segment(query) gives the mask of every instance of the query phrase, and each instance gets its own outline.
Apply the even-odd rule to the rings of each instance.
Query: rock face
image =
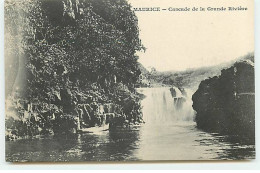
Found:
[[[5,63],[6,79],[6,129],[7,135],[12,139],[29,136],[35,136],[39,134],[66,133],[73,132],[77,129],[103,125],[103,123],[109,123],[118,117],[131,123],[141,122],[141,106],[139,102],[139,96],[135,91],[134,85],[137,81],[140,73],[137,62],[138,57],[134,54],[144,48],[139,38],[138,21],[136,16],[129,3],[125,0],[37,0],[33,1],[23,0],[16,1],[8,0],[5,3],[5,44],[5,60],[9,60]]]
[[[254,63],[249,60],[239,62],[235,63],[232,67],[222,70],[220,76],[216,76],[212,78],[207,79],[201,82],[198,89],[192,97],[193,103],[193,109],[197,112],[196,119],[197,127],[203,130],[211,132],[218,132],[216,133],[235,135],[252,142],[254,142],[255,136],[255,109],[254,68]]]

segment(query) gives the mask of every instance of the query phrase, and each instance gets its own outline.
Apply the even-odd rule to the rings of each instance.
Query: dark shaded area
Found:
[[[13,162],[38,162],[58,162],[71,161],[75,162],[92,161],[112,161],[139,160],[133,156],[133,152],[138,148],[137,144],[136,144],[139,139],[139,131],[128,129],[124,130],[104,133],[96,135],[97,134],[63,134],[52,136],[46,136],[42,138],[30,139],[24,139],[16,141],[12,141],[6,142],[6,160]]]
[[[254,63],[250,60],[254,57],[249,57],[248,60],[240,61],[234,64],[232,67],[222,70],[220,76],[216,76],[205,80],[201,82],[198,89],[194,94],[192,98],[193,102],[193,109],[197,112],[196,119],[197,127],[203,130],[211,132],[217,132],[223,134],[235,135],[238,142],[245,142],[254,144],[255,140],[255,96],[254,67]]]
[[[137,81],[141,72],[138,66],[136,52],[143,49],[139,35],[139,31],[137,18],[126,0],[40,0],[30,1],[24,0],[16,1],[6,0],[5,5],[5,41],[10,41],[6,46],[6,60],[11,59],[6,65],[13,68],[6,68],[7,80],[6,85],[8,89],[6,97],[7,106],[6,110],[6,139],[11,140],[27,136],[31,137],[45,134],[74,132],[86,128],[103,125],[121,118],[124,124],[142,122],[140,100],[135,91],[134,85]]]

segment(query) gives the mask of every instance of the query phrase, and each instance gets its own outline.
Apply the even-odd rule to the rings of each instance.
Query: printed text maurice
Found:
[[[246,7],[238,6],[240,7],[170,7],[166,8],[156,7],[134,7],[133,10],[136,11],[145,11],[149,12],[167,11],[176,12],[181,11],[179,12],[184,11],[184,12],[187,11],[245,11],[249,9]]]

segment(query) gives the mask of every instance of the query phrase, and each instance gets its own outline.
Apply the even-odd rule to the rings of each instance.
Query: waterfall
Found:
[[[178,122],[193,122],[194,116],[194,111],[192,107],[192,101],[191,97],[192,95],[192,91],[185,89],[185,93],[180,91],[177,87],[173,87],[176,93],[172,94],[170,88],[164,87],[160,87],[162,88],[139,88],[138,91],[146,96],[141,102],[143,109],[142,108],[143,114],[143,118],[146,123],[150,124],[161,123],[168,124],[172,124]]]

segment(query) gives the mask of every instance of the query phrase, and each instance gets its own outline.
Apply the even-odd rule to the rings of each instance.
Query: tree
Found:
[[[63,110],[67,109],[72,111],[67,113],[75,114],[73,111],[76,105],[79,101],[77,97],[78,94],[88,97],[93,97],[104,102],[109,101],[116,102],[117,98],[113,95],[115,82],[122,83],[126,89],[133,91],[133,85],[137,82],[140,72],[137,61],[138,57],[134,54],[143,47],[139,38],[139,32],[137,18],[132,10],[126,0],[61,0],[57,1],[49,0],[33,0],[35,1],[22,0],[15,2],[10,0],[6,2],[6,36],[15,40],[7,46],[11,48],[10,52],[14,51],[16,46],[20,46],[19,52],[14,55],[17,61],[21,56],[25,59],[22,63],[25,68],[25,74],[26,82],[20,92],[20,97],[35,102],[42,105],[45,104],[49,105],[54,104]]]

